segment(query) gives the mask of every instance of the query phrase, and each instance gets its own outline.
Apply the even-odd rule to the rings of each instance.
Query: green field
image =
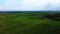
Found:
[[[48,14],[51,14],[52,15],[56,13],[57,12],[21,12],[15,13],[11,12],[13,13],[1,13],[0,16],[0,34],[60,34],[60,21],[56,21],[51,19],[46,18],[42,18],[42,16],[44,16]]]

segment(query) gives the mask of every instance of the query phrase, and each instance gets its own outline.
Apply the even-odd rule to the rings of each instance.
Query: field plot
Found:
[[[4,13],[0,13],[0,34],[60,34],[60,16],[58,15],[58,13],[60,14],[60,12],[4,12]],[[48,16],[48,15],[50,15]],[[57,16],[56,16],[57,15]],[[59,18],[58,18],[59,17]]]

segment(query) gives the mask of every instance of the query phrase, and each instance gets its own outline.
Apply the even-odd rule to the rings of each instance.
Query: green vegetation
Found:
[[[42,18],[42,16],[44,16],[48,14],[56,14],[54,12],[50,13],[49,11],[49,13],[45,12],[47,13],[43,12],[30,12],[32,13],[28,12],[25,12],[21,13],[8,13],[0,14],[0,34],[60,34],[60,21],[56,21],[51,19],[46,18]]]

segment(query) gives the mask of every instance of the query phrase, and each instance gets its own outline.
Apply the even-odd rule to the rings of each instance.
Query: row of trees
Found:
[[[45,18],[51,19],[55,20],[60,21],[60,13],[56,13],[52,15],[48,14],[42,17]]]

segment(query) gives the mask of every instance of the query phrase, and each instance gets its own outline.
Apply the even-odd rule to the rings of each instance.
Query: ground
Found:
[[[42,19],[41,17],[47,14],[54,14],[54,11],[53,13],[49,12],[50,13],[46,12],[47,13],[43,12],[20,12],[22,13],[18,12],[19,13],[15,12],[17,13],[8,13],[0,14],[0,19],[1,17],[0,22],[0,34],[60,34],[60,21],[56,21],[51,19],[45,18]],[[3,16],[4,18],[4,19],[2,18]],[[5,17],[6,17],[7,18],[5,18]]]

